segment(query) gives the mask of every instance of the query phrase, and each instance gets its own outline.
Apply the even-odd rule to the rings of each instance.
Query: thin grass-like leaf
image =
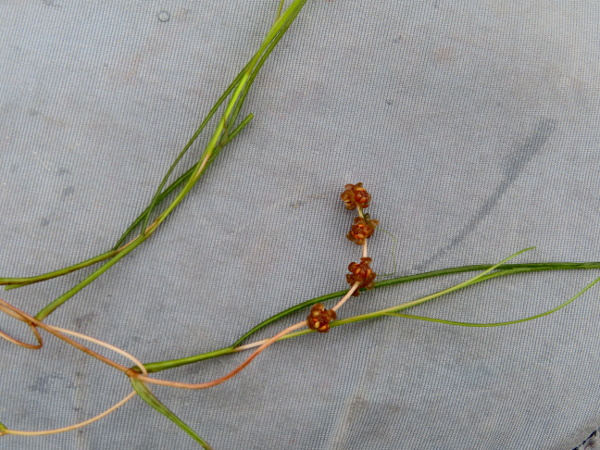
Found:
[[[153,210],[157,204],[162,193],[163,189],[175,168],[186,153],[200,135],[214,115],[236,87],[242,78],[248,67],[247,64],[236,77],[216,102],[198,128],[175,159],[167,171],[157,189],[149,205],[142,214],[142,233],[146,228],[150,217]],[[114,248],[118,248],[126,239],[130,231],[129,228],[126,232],[118,241]]]
[[[347,290],[340,291],[303,302],[287,309],[271,317],[260,323],[247,332],[232,344],[233,347],[237,347],[250,336],[256,333],[263,328],[272,323],[288,315],[312,305],[343,296]],[[479,267],[484,270],[479,274],[466,281],[445,290],[422,299],[415,300],[411,305],[415,302],[421,303],[451,292],[465,287],[476,282],[487,275],[494,270],[503,266],[505,262],[533,248],[533,247],[521,250],[494,265],[480,266],[471,266],[474,267]],[[375,283],[374,288],[386,286],[406,281],[414,281],[419,278],[418,276],[398,277],[400,278]],[[305,332],[299,331],[288,335],[289,336],[295,336]],[[422,276],[421,278],[425,278],[428,276]],[[449,273],[457,273],[455,272],[446,272]]]
[[[308,0],[295,0],[283,13],[268,32],[262,44],[242,72],[238,82],[231,84],[236,86],[231,93],[222,115],[211,137],[198,161],[193,167],[190,175],[177,195],[148,228],[144,229],[138,237],[129,243],[117,254],[109,260],[102,266],[74,287],[42,308],[35,316],[39,321],[44,319],[80,291],[104,273],[126,255],[147,239],[166,219],[171,213],[183,200],[195,185],[212,159],[222,148],[222,142],[230,142],[230,137],[226,135],[226,131],[236,118],[239,111],[239,107],[243,102],[255,76],[264,61],[266,55],[270,53],[285,31],[295,19]],[[152,211],[154,202],[158,197],[155,196],[148,210],[143,216],[142,221],[146,219]]]
[[[497,277],[537,271],[558,270],[593,269],[600,269],[600,263],[540,263],[518,264],[504,264],[502,262],[495,265],[477,266],[467,266],[401,277],[376,283],[375,288],[424,279],[434,276],[457,273],[461,271],[484,270],[484,272],[462,283],[463,287],[490,280]],[[148,372],[156,372],[234,353],[236,347],[240,346],[246,339],[263,328],[291,314],[315,304],[341,297],[347,292],[344,290],[318,297],[298,304],[279,313],[260,323],[254,327],[229,347],[183,358],[148,363],[144,364]],[[335,327],[358,321],[367,320],[389,315],[404,317],[417,318],[456,325],[467,323],[461,322],[445,321],[441,319],[421,318],[421,316],[411,316],[397,313],[398,309],[408,309],[407,303],[391,308],[384,310],[331,322],[330,326]],[[538,315],[519,320],[494,324],[476,324],[464,326],[498,326],[530,320],[550,314],[564,307],[576,299],[589,289],[600,280],[596,279],[573,297],[555,308]],[[291,333],[283,337],[282,340],[299,336],[313,332],[313,330],[304,330]],[[499,271],[490,273],[494,268]],[[427,296],[430,300],[437,297]],[[527,249],[517,253],[524,253]],[[508,260],[515,254],[503,261]],[[470,281],[470,284],[464,285]]]
[[[495,327],[516,324],[540,318],[553,313],[565,307],[577,299],[593,286],[599,282],[600,278],[597,278],[568,300],[554,308],[539,314],[520,319],[509,321],[490,323],[477,323],[453,321],[449,320],[433,318],[421,316],[411,315],[394,312],[388,312],[384,315],[434,322],[458,326],[473,327]]]
[[[278,10],[277,11],[275,20],[277,21],[281,15],[282,10],[285,2],[285,0],[280,0],[280,2],[278,6]]]
[[[205,441],[192,429],[161,402],[149,389],[146,384],[134,378],[131,378],[131,384],[140,397],[153,408],[165,416],[183,430],[197,442],[206,450],[212,450],[212,447]]]
[[[43,281],[70,273],[74,272],[107,259],[115,255],[118,251],[112,250],[101,254],[89,259],[73,265],[51,272],[32,277],[10,278],[0,278],[0,285],[5,285],[5,290],[8,290]]]

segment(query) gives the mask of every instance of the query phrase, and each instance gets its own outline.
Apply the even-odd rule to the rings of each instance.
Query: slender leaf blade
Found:
[[[135,378],[130,378],[133,387],[137,393],[146,403],[169,419],[182,429],[205,449],[208,450],[212,450],[212,447],[205,441],[192,429],[161,402],[150,390],[145,383]]]

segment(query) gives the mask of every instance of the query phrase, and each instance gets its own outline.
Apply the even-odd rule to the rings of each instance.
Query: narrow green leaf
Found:
[[[149,372],[157,372],[232,353],[234,348],[240,345],[249,337],[269,325],[289,315],[318,303],[322,303],[343,296],[348,290],[343,290],[311,299],[300,303],[268,318],[251,329],[229,347],[183,358],[147,363],[145,365]],[[581,270],[600,269],[600,263],[596,262],[582,263],[541,263],[505,264],[496,267],[496,272],[488,273],[475,282],[479,283],[503,276],[554,270]],[[466,272],[490,269],[493,265],[469,265],[444,269],[412,275],[398,277],[388,280],[376,282],[374,288],[379,288],[441,276]],[[388,315],[380,311],[335,321],[330,324],[332,328],[357,321],[366,320]],[[314,330],[302,330],[287,335],[280,340],[283,340],[311,333]],[[594,284],[592,283],[577,295],[581,295]],[[557,307],[554,311],[567,305],[569,301]]]
[[[68,266],[56,271],[50,272],[36,276],[31,277],[11,278],[0,278],[0,285],[6,285],[4,290],[8,290],[43,281],[77,271],[83,268],[97,263],[113,256],[118,252],[115,251],[109,251],[74,265]]]
[[[535,263],[491,265],[470,265],[450,268],[403,276],[381,281],[376,281],[374,285],[375,289],[437,277],[473,271],[477,271],[489,269],[494,267],[499,271],[492,273],[488,273],[478,280],[478,282],[502,276],[534,272],[556,270],[579,270],[600,269],[600,262],[578,263],[560,263]],[[347,291],[346,289],[321,296],[299,303],[264,320],[243,335],[230,346],[235,347],[240,345],[252,335],[269,325],[289,315],[318,303],[322,303],[329,300],[342,297]],[[300,331],[290,334],[295,336],[302,332]]]
[[[294,20],[308,0],[294,0],[268,32],[260,47],[241,73],[237,82],[231,85],[236,87],[231,92],[223,113],[211,137],[198,161],[193,167],[190,176],[186,178],[185,183],[175,198],[162,212],[153,223],[153,230],[157,229],[193,188],[214,156],[221,150],[223,142],[231,140],[225,133],[230,125],[234,131],[241,129],[234,126],[235,119],[244,100],[248,89],[266,57],[273,49],[275,45]],[[142,230],[143,232],[110,260],[70,290],[48,304],[35,315],[36,319],[42,320],[92,282],[148,238],[153,231]],[[150,205],[141,216],[141,221],[144,222],[156,205],[163,192],[158,190]],[[252,116],[248,116],[242,123],[242,129],[249,121]],[[196,133],[190,141],[196,138]],[[203,130],[199,129],[197,135]]]
[[[205,449],[208,450],[212,450],[212,447],[205,441],[193,430],[164,405],[149,389],[143,382],[134,378],[130,378],[131,384],[140,397],[153,408],[165,416],[186,432],[189,435]]]
[[[275,21],[276,21],[280,18],[281,14],[285,1],[286,0],[280,0],[280,1],[276,15]]]
[[[202,132],[219,108],[238,84],[247,69],[247,65],[236,77],[226,90],[217,101],[198,128],[181,151],[169,168],[155,192],[155,193],[149,205],[142,214],[142,223],[141,232],[143,233],[147,226],[151,214],[156,205],[160,202],[160,197],[163,192],[163,189],[175,168],[192,145]],[[116,244],[116,248],[122,243],[127,236],[123,235]]]
[[[539,314],[520,319],[510,321],[491,323],[478,323],[462,322],[412,315],[405,314],[394,312],[387,312],[385,315],[393,316],[426,321],[435,322],[452,325],[470,327],[492,327],[503,326],[520,323],[536,319],[553,313],[563,308],[574,301],[589,289],[600,281],[599,277],[581,290],[574,296],[568,300],[554,308]]]
[[[185,358],[181,358],[173,360],[163,361],[145,364],[144,365],[148,373],[151,373],[169,369],[176,367],[193,363],[204,360],[235,353],[234,348],[232,346]],[[141,373],[139,367],[135,366],[131,368],[131,369],[138,373]]]

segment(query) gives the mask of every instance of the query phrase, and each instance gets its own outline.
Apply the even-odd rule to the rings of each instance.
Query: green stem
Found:
[[[68,274],[89,266],[109,258],[117,254],[120,250],[112,250],[99,255],[71,266],[68,266],[59,270],[31,277],[13,278],[0,278],[0,285],[6,285],[5,290],[8,290],[35,283]]]
[[[281,14],[285,1],[286,0],[280,0],[280,2],[278,6],[278,9],[276,15],[275,21],[276,21],[280,18]]]
[[[346,324],[375,318],[394,313],[433,299],[454,291],[474,284],[503,276],[534,272],[554,270],[577,270],[600,269],[600,262],[574,263],[562,262],[550,263],[505,264],[495,265],[472,265],[432,271],[414,275],[400,277],[375,283],[375,289],[388,286],[440,276],[472,271],[486,271],[473,278],[450,288],[414,301],[371,313],[331,322],[330,326],[334,327]],[[309,306],[343,296],[348,290],[343,290],[311,299],[298,304],[279,313],[262,322],[246,333],[232,345],[221,349],[188,357],[144,364],[148,372],[156,372],[212,358],[234,353],[236,348],[246,339],[260,330],[290,314],[305,309]],[[596,280],[573,298],[551,310],[528,319],[538,318],[551,313],[567,305],[592,286]],[[284,336],[281,340],[299,336],[313,332],[313,330],[302,330]],[[521,319],[510,323],[517,323],[525,320]],[[489,273],[489,271],[494,269],[498,271]]]
[[[243,73],[242,71],[212,108],[207,117],[196,131],[190,140],[178,156],[161,183],[158,190],[159,194],[154,196],[149,206],[136,218],[119,239],[115,247],[111,250],[79,263],[54,271],[31,277],[11,277],[0,278],[0,285],[7,285],[6,290],[12,289],[62,276],[92,265],[115,256],[121,251],[120,247],[125,243],[125,241],[135,228],[150,215],[153,208],[160,203],[179,186],[183,183],[188,181],[194,170],[195,165],[189,169],[168,187],[163,192],[162,187],[181,158],[196,139],[222,103],[242,77]],[[253,114],[249,114],[229,135],[227,139],[220,144],[220,148],[222,148],[233,140],[253,118]],[[215,154],[208,162],[202,172],[204,172],[212,162],[217,155]]]
[[[506,322],[487,324],[471,324],[463,322],[455,322],[438,319],[425,318],[420,316],[414,316],[398,314],[397,312],[417,305],[449,293],[447,290],[442,291],[416,300],[392,307],[370,313],[363,314],[332,322],[329,324],[331,328],[357,322],[378,318],[383,316],[396,315],[401,317],[405,316],[409,318],[413,318],[455,325],[472,326],[481,326],[479,327],[509,325],[536,319],[550,314],[566,306],[575,300],[594,285],[600,281],[600,278],[597,278],[574,296],[565,302],[552,309],[536,315],[521,319]],[[307,329],[291,333],[281,338],[282,340],[296,337],[314,332],[314,330]],[[464,287],[488,280],[496,277],[482,277],[482,278]],[[505,274],[497,275],[496,273],[490,275],[502,276],[521,272],[513,272]]]
[[[129,245],[98,269],[75,286],[42,308],[34,317],[40,321],[44,319],[64,303],[104,273],[121,259],[133,250],[145,240],[148,236],[140,236],[129,244]]]
[[[600,278],[597,278],[574,296],[565,302],[556,307],[539,314],[520,319],[513,320],[509,321],[489,323],[478,323],[454,321],[443,319],[434,318],[414,315],[404,314],[396,312],[387,312],[385,315],[418,320],[433,322],[457,326],[472,327],[496,327],[516,324],[537,319],[551,314],[563,308],[574,301],[593,286],[599,282]]]
[[[0,285],[7,285],[6,290],[12,289],[39,282],[58,277],[81,269],[97,263],[117,255],[121,247],[132,232],[136,228],[151,214],[152,209],[160,203],[179,186],[183,183],[188,181],[196,165],[190,168],[168,187],[163,192],[162,187],[181,158],[201,133],[210,119],[211,119],[223,102],[239,82],[245,71],[241,71],[224,93],[217,101],[206,117],[170,168],[157,190],[158,195],[154,196],[150,204],[130,225],[120,238],[112,250],[76,264],[54,271],[35,276],[29,277],[0,278]],[[252,119],[253,115],[249,114],[229,135],[220,145],[219,151],[236,137]],[[203,171],[207,169],[217,155],[215,153],[209,160]]]
[[[149,237],[168,216],[183,199],[195,184],[203,172],[207,163],[218,143],[218,139],[221,135],[222,128],[232,110],[240,91],[244,86],[247,76],[244,76],[233,95],[222,119],[200,160],[194,168],[194,170],[181,191],[173,201],[148,229],[145,234],[141,235],[129,244],[116,255],[93,273],[68,291],[47,305],[35,315],[36,319],[43,320],[60,306],[104,273],[121,259],[143,242]]]
[[[212,159],[221,149],[225,142],[229,142],[232,138],[227,132],[232,115],[236,116],[245,98],[249,84],[255,77],[266,57],[274,48],[273,42],[279,42],[281,30],[286,30],[297,16],[307,0],[295,0],[270,29],[259,49],[242,72],[235,86],[221,118],[213,134],[199,160],[193,167],[190,175],[181,190],[174,199],[148,228],[137,238],[127,245],[125,249],[121,251],[101,267],[70,290],[47,305],[35,316],[38,320],[42,320],[73,296],[105,272],[123,257],[139,245],[157,229],[186,196],[195,185]],[[147,213],[151,213],[157,199],[155,195]],[[247,124],[251,118],[250,115],[241,125]],[[241,127],[234,127],[234,131]],[[145,215],[141,220],[145,220]]]
[[[600,262],[571,263],[567,262],[552,262],[547,263],[503,264],[497,267],[498,272],[486,275],[486,279],[512,274],[543,271],[558,270],[600,269]],[[381,281],[374,282],[374,289],[436,277],[449,275],[473,271],[482,271],[489,270],[493,265],[485,264],[487,265],[469,265],[425,272],[418,274],[403,276]],[[269,325],[291,314],[315,304],[341,297],[347,292],[347,289],[328,294],[300,303],[289,308],[268,318],[254,327],[243,335],[231,345],[234,347],[239,346],[249,337]]]
[[[277,45],[282,37],[283,37],[297,15],[297,12],[281,29],[269,44],[260,58],[257,62],[255,68],[251,74],[245,91],[242,93],[240,101],[232,114],[232,121],[236,119],[240,109],[256,77],[270,54]]]
[[[143,365],[149,373],[157,372],[205,360],[230,354],[235,353],[235,346],[231,346],[220,349],[196,355],[177,359],[149,363]],[[142,373],[137,366],[131,369],[138,373]]]
[[[180,161],[202,132],[217,111],[230,94],[238,85],[248,68],[249,64],[247,64],[228,87],[211,109],[203,121],[184,147],[169,168],[158,187],[149,205],[142,214],[140,222],[136,219],[135,224],[142,222],[142,230],[146,230],[149,219],[154,208],[158,204],[163,193],[163,188],[168,181],[173,171]],[[121,237],[115,246],[117,248],[126,240],[129,234],[135,227],[130,226]],[[227,142],[234,138],[232,136]]]
[[[158,196],[155,206],[159,204],[177,188],[182,184],[188,181],[194,170],[196,163],[194,166],[190,167],[181,175]],[[117,246],[122,245],[135,228],[137,228],[139,225],[150,212],[150,204],[132,223],[121,237],[117,243]],[[221,148],[228,144],[238,135],[253,118],[253,114],[249,114],[229,135],[228,139],[219,144]],[[216,151],[208,161],[203,171],[204,172],[212,163],[218,154]]]

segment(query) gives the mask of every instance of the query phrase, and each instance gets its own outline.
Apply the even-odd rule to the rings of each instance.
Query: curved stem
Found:
[[[111,250],[76,264],[54,271],[30,277],[8,277],[0,278],[0,285],[5,285],[7,290],[35,283],[43,281],[68,274],[89,266],[114,256],[120,250]]]
[[[103,412],[87,420],[65,427],[40,431],[27,431],[7,429],[4,425],[0,431],[0,435],[5,434],[27,436],[37,436],[62,433],[86,426],[105,417],[122,406],[135,396],[137,392],[133,391],[120,401]],[[41,323],[38,325],[58,337],[59,333],[73,336],[93,343],[106,348],[117,353],[133,362],[141,373],[147,374],[148,372],[142,363],[132,355],[117,347],[87,335],[51,325]],[[5,308],[5,302],[1,302],[0,307]],[[14,315],[15,308],[9,310]],[[107,362],[103,357],[102,361]]]
[[[199,160],[194,167],[191,174],[178,194],[153,223],[146,228],[141,235],[130,243],[125,250],[121,251],[96,271],[74,287],[47,305],[35,315],[38,320],[44,319],[77,293],[105,272],[152,234],[181,202],[195,185],[214,155],[219,152],[221,142],[231,140],[226,132],[230,125],[230,119],[235,119],[241,105],[245,99],[248,89],[266,57],[274,48],[273,42],[278,42],[281,37],[282,30],[286,30],[295,19],[307,0],[295,0],[278,19],[267,34],[260,47],[242,72],[232,92],[224,112]],[[148,214],[156,203],[157,197],[155,196],[150,205]],[[146,220],[147,214],[143,215],[142,221]]]
[[[103,412],[91,418],[81,422],[65,427],[48,430],[38,431],[24,431],[5,428],[1,430],[0,435],[4,434],[24,436],[37,436],[55,434],[66,432],[86,426],[103,418],[122,406],[130,400],[137,394],[134,390],[130,394],[114,405]]]
[[[116,353],[133,362],[139,369],[143,373],[147,373],[145,368],[143,364],[135,357],[129,353],[125,351],[120,348],[108,343],[84,334],[76,332],[66,329],[55,326],[44,324],[47,326],[58,332],[76,337],[106,348]]]
[[[355,282],[347,293],[342,298],[336,305],[331,308],[334,311],[336,311],[343,306],[343,305],[353,294],[358,288],[360,286],[360,282]]]
[[[71,273],[115,256],[130,244],[124,244],[126,239],[136,227],[138,227],[146,215],[149,211],[151,206],[148,206],[130,225],[120,238],[114,249],[73,265],[65,267],[61,269],[30,277],[10,277],[0,278],[0,285],[5,285],[5,290],[9,290],[44,281]],[[159,194],[156,204],[159,204],[177,188],[188,180],[193,172],[195,165],[186,171],[164,190]],[[252,119],[254,115],[250,114],[228,135],[230,136],[220,144],[221,148],[230,143],[243,129]],[[216,156],[214,154],[209,160],[205,168],[208,168]]]
[[[1,311],[14,318],[25,323],[29,326],[33,333],[38,343],[39,344],[29,344],[12,337],[6,333],[0,331],[0,337],[1,337],[14,344],[28,349],[39,349],[43,347],[43,340],[40,334],[35,325],[31,321],[27,320],[26,316],[20,313],[20,311],[16,311],[0,303],[0,311]]]
[[[344,296],[348,292],[344,290],[314,298],[298,304],[283,311],[269,318],[255,326],[230,346],[220,349],[183,358],[148,363],[144,364],[149,373],[157,372],[213,358],[235,353],[244,349],[252,348],[265,341],[242,346],[242,342],[267,326],[289,315],[313,305]],[[479,275],[477,283],[499,277],[534,272],[557,270],[579,270],[600,269],[600,262],[572,263],[557,262],[550,263],[502,264],[496,267],[496,272]],[[379,288],[440,276],[473,271],[490,270],[495,265],[470,265],[433,271],[412,275],[398,277],[383,281],[375,282],[375,288]],[[334,327],[357,321],[378,317],[387,314],[381,311],[379,315],[361,316],[355,316],[359,319],[350,318],[331,322],[329,326]],[[313,330],[304,330],[291,333],[282,338],[282,340],[313,332]]]
[[[261,344],[246,360],[232,371],[222,377],[208,382],[200,383],[186,383],[157,379],[156,379],[143,375],[136,375],[135,378],[144,382],[166,386],[188,389],[206,389],[221,384],[230,379],[242,370],[259,354],[279,339],[299,328],[306,326],[306,321],[302,321],[287,328],[281,331]]]
[[[46,324],[22,311],[5,301],[0,299],[0,305],[3,311],[10,310],[20,316],[28,322],[35,326],[43,329],[49,333],[87,354],[111,366],[116,369],[121,371],[128,375],[132,372],[132,370],[107,358],[100,354],[88,348],[68,337],[54,327]]]
[[[582,263],[564,262],[551,262],[544,263],[503,264],[497,267],[493,276],[500,276],[521,273],[558,270],[579,270],[600,269],[600,262],[586,262]],[[412,275],[401,276],[385,280],[374,282],[374,289],[422,280],[430,278],[475,271],[482,271],[490,269],[494,265],[486,264],[468,265],[430,271]],[[299,303],[276,314],[264,320],[245,333],[230,346],[233,347],[238,347],[247,339],[251,336],[267,326],[287,316],[312,305],[341,297],[347,293],[346,289],[321,296]],[[501,271],[509,271],[504,273]]]

